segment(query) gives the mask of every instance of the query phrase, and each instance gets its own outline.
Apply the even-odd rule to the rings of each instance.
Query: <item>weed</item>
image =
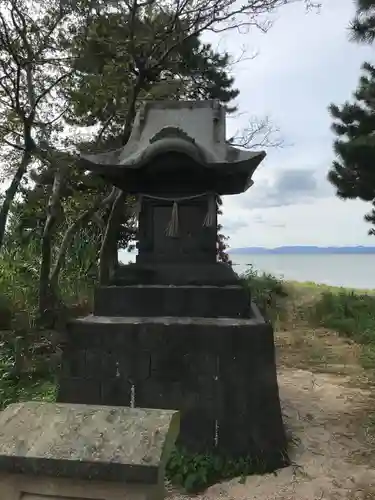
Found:
[[[249,293],[251,298],[256,304],[264,315],[274,321],[280,319],[285,312],[285,300],[288,296],[287,288],[281,280],[270,274],[258,272],[253,266],[249,266],[248,270],[240,277],[243,285]]]
[[[361,357],[362,366],[367,369],[375,367],[375,296],[341,289],[341,290],[335,293],[331,291],[324,291],[314,303],[310,305],[308,316],[310,323],[315,326],[323,326],[335,331],[340,335],[352,340],[363,346]]]
[[[368,370],[375,370],[375,345],[370,344],[368,345],[363,346],[360,358],[361,363],[363,367],[364,368]]]
[[[56,387],[54,379],[52,367],[47,365],[45,361],[38,365],[38,357],[29,352],[25,353],[25,347],[28,352],[25,341],[17,342],[17,337],[13,335],[13,332],[9,332],[9,335],[3,334],[0,339],[0,409],[2,409],[11,403],[35,399],[40,399],[49,401],[54,400]],[[31,364],[27,363],[32,360]]]
[[[55,332],[45,330],[38,327],[37,314],[37,304],[39,276],[39,253],[37,245],[12,245],[3,245],[0,256],[0,408],[18,400],[48,397],[54,387],[53,376],[56,345]],[[86,271],[88,265],[82,257],[81,261],[68,258],[68,268],[63,269],[60,276],[60,289],[62,298],[67,305],[67,313],[74,315],[90,310],[95,276],[89,276]],[[60,315],[66,314],[64,309]],[[80,254],[77,250],[73,255]]]
[[[311,345],[309,346],[308,355],[309,362],[315,365],[327,365],[328,361],[326,353],[324,349],[320,346],[315,345]]]
[[[167,465],[166,474],[167,478],[175,485],[182,486],[187,492],[196,493],[221,480],[239,477],[241,482],[244,482],[247,476],[251,474],[268,472],[266,464],[260,459],[256,459],[249,457],[234,459],[211,453],[201,454],[195,454],[189,453],[185,450],[176,447],[173,451]]]
[[[7,377],[4,373],[0,375],[0,409],[3,409],[12,403],[32,400],[55,401],[56,397],[56,385],[53,380],[44,380],[46,381],[35,380],[31,377],[28,379],[20,379],[16,381]]]
[[[310,308],[310,317],[311,321],[318,325],[326,327],[336,331],[340,334],[349,338],[361,344],[368,344],[375,343],[375,297],[368,295],[354,293],[356,292],[341,291],[339,293],[325,292],[321,295],[320,299]]]

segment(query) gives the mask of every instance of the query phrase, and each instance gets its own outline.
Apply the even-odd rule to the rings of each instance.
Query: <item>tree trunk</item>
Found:
[[[117,243],[116,239],[117,231],[120,219],[121,211],[123,209],[126,196],[124,192],[116,189],[117,193],[116,199],[114,200],[103,239],[100,251],[99,276],[99,281],[101,285],[108,284],[108,283],[116,265],[117,259]]]
[[[52,256],[52,250],[53,230],[56,224],[60,209],[60,196],[64,181],[65,175],[65,169],[60,167],[56,170],[53,183],[51,197],[50,195],[47,211],[47,217],[44,228],[42,238],[41,261],[39,281],[39,313],[40,317],[44,323],[53,323],[53,312],[57,302],[57,289],[51,287],[50,275]]]
[[[2,206],[0,210],[0,250],[4,241],[6,225],[12,203],[17,192],[20,184],[30,162],[32,157],[31,151],[25,150],[22,159],[20,163],[9,187],[6,191],[4,200]]]

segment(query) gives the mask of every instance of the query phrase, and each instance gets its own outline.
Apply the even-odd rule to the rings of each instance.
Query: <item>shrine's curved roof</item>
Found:
[[[147,103],[137,114],[129,141],[121,148],[97,154],[82,154],[80,158],[80,166],[99,175],[109,178],[118,178],[130,171],[134,173],[147,165],[151,165],[155,158],[172,152],[184,155],[192,159],[195,164],[212,170],[213,175],[227,178],[240,176],[241,190],[245,190],[252,184],[251,179],[254,172],[266,155],[264,151],[259,152],[243,150],[228,144],[225,140],[225,110],[214,101],[200,101],[196,103],[191,101],[165,102]]]

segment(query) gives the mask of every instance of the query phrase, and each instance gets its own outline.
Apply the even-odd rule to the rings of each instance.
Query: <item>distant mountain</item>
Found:
[[[255,247],[237,248],[229,250],[229,254],[375,254],[375,247],[365,246],[321,247],[315,246],[283,246],[275,248]]]

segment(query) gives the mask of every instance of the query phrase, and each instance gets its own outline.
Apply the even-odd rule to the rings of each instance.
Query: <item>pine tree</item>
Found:
[[[168,37],[163,34],[164,26],[171,24],[170,15],[158,13],[154,15],[135,21],[134,36],[138,54],[135,58],[129,54],[129,20],[127,16],[114,13],[94,20],[84,38],[76,36],[73,50],[76,60],[74,76],[66,84],[66,92],[68,99],[72,105],[66,119],[71,125],[86,126],[100,126],[99,141],[96,137],[96,145],[102,147],[116,147],[127,141],[129,131],[124,129],[136,88],[137,94],[134,104],[133,118],[138,107],[144,100],[183,99],[216,99],[226,106],[228,112],[237,110],[232,101],[239,95],[238,89],[234,88],[234,79],[230,74],[231,59],[228,53],[221,53],[214,51],[210,44],[203,43],[197,34],[184,39],[186,29],[183,24]],[[154,52],[152,57],[157,61],[163,52],[168,53],[161,64],[148,71],[143,69],[144,60],[149,52]],[[160,31],[166,40],[153,51],[154,39]],[[138,80],[140,71],[144,71],[144,76],[139,85]]]
[[[375,225],[375,88],[375,67],[366,62],[362,68],[363,73],[360,79],[357,89],[354,93],[352,102],[346,102],[343,106],[331,105],[329,109],[334,122],[332,128],[337,137],[334,143],[334,150],[338,158],[333,163],[328,176],[329,181],[336,187],[338,196],[343,199],[359,199],[372,203],[374,208],[371,212],[365,216],[365,220]],[[371,229],[368,234],[375,234],[375,229]]]
[[[375,0],[356,0],[356,16],[351,26],[353,39],[357,41],[368,43],[372,43],[375,39]]]

